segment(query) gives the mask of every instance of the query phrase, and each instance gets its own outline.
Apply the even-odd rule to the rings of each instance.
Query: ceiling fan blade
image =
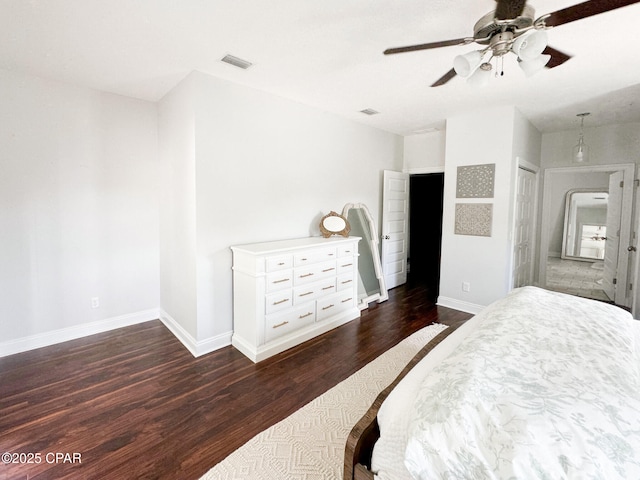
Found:
[[[640,3],[640,0],[591,0],[556,11],[550,14],[544,20],[546,25],[551,27],[561,25],[602,13],[633,4]]]
[[[542,53],[545,54],[551,55],[551,58],[545,67],[549,68],[553,68],[557,66],[561,65],[567,61],[571,58],[571,56],[562,52],[551,47],[547,46]]]
[[[474,40],[470,39],[463,38],[461,39],[456,39],[452,40],[435,42],[417,45],[402,47],[391,48],[386,50],[383,52],[385,55],[416,51],[437,48],[449,46],[460,45],[464,45],[469,43]]]
[[[495,14],[495,18],[499,20],[506,20],[515,19],[522,14],[527,0],[496,0],[498,4],[496,8]]]
[[[445,74],[439,79],[431,85],[431,87],[435,87],[443,85],[456,76],[456,72],[453,68]]]

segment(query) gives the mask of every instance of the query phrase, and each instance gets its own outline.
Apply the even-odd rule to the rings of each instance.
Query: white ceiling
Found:
[[[474,22],[495,8],[495,0],[273,0],[0,0],[0,68],[11,69],[150,101],[158,101],[193,69],[304,103],[404,136],[444,126],[444,119],[463,112],[499,105],[514,105],[543,132],[578,128],[577,112],[593,112],[585,121],[585,127],[640,120],[640,3],[552,29],[548,34],[550,46],[574,56],[566,64],[525,79],[511,54],[505,64],[505,77],[493,78],[489,86],[479,89],[470,88],[461,77],[435,89],[428,86],[450,69],[454,55],[472,50],[474,46],[458,46],[386,56],[381,53],[387,48],[472,36]],[[530,0],[537,16],[576,4],[578,0]],[[255,63],[249,70],[241,70],[218,61],[229,53]],[[358,112],[369,107],[382,113],[370,117]]]

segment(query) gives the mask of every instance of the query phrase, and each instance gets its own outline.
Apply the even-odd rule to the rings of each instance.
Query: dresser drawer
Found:
[[[342,245],[337,247],[337,255],[338,257],[342,257],[355,256],[353,255],[357,253],[357,243],[356,246],[350,245]]]
[[[293,267],[293,255],[283,255],[281,256],[277,256],[267,257],[265,260],[265,268],[266,272],[272,272],[289,269]]]
[[[310,251],[302,253],[298,253],[294,255],[294,265],[295,267],[317,263],[322,262],[336,258],[336,247],[331,247],[329,248],[317,249],[313,251]]]
[[[332,294],[336,292],[336,279],[332,277],[319,282],[314,283],[293,288],[293,300],[294,304],[300,304],[323,296]]]
[[[285,270],[277,272],[266,275],[266,285],[265,287],[266,293],[269,293],[285,289],[290,289],[293,284],[293,272],[290,270]]]
[[[328,297],[324,297],[318,300],[317,299],[316,312],[316,317],[317,321],[321,321],[326,318],[353,307],[356,305],[356,300],[352,289],[342,291]]]
[[[293,304],[293,298],[291,288],[286,290],[282,290],[275,293],[266,295],[265,298],[265,313],[268,314],[274,313],[291,307]]]
[[[353,258],[346,257],[338,259],[337,264],[337,275],[342,276],[340,275],[351,273],[354,271],[355,264]]]
[[[330,277],[335,276],[337,272],[336,263],[334,259],[333,261],[318,263],[307,266],[299,267],[294,269],[293,281],[295,286],[311,283]]]
[[[353,272],[349,272],[351,273],[344,274],[338,277],[336,286],[338,291],[346,289],[353,288],[355,280]]]
[[[316,318],[314,301],[297,307],[285,313],[274,314],[265,316],[265,341],[268,342],[274,339],[301,328],[314,323]]]

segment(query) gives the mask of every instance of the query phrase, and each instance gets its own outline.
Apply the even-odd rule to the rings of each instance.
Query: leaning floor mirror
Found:
[[[385,284],[381,266],[378,237],[374,222],[368,209],[364,204],[357,204],[349,203],[343,208],[342,216],[348,220],[351,228],[350,235],[362,237],[359,246],[358,269],[359,273],[358,290],[358,305],[361,310],[366,309],[371,301],[382,302],[388,300],[388,293]]]
[[[609,195],[607,191],[595,189],[575,189],[567,191],[566,200],[563,240],[561,258],[585,261],[604,260],[607,235],[607,221],[608,199]]]

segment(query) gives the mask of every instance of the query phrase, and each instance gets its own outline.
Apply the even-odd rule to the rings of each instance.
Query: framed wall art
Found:
[[[457,203],[455,206],[455,228],[454,233],[458,235],[466,235],[490,237],[492,233],[492,224],[493,204],[487,203]]]
[[[495,168],[495,164],[484,164],[480,165],[458,166],[457,171],[456,198],[494,198]]]

